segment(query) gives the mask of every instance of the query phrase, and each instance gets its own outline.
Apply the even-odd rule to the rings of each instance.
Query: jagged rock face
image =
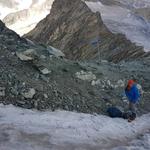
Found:
[[[107,30],[103,24],[100,19],[100,27],[98,25],[98,20],[96,15],[91,13],[84,3],[79,0],[75,1],[70,1],[66,0],[60,1],[56,0],[53,5],[51,12],[51,14],[44,19],[44,20],[40,22],[38,26],[31,34],[30,33],[26,36],[30,39],[30,35],[32,36],[32,39],[38,41],[42,43],[51,44],[55,47],[60,47],[66,53],[69,58],[73,58],[76,59],[80,57],[87,58],[89,55],[85,56],[85,49],[93,49],[90,43],[95,38],[98,36],[97,29],[101,28],[101,32],[105,32],[105,30]],[[90,55],[94,56],[95,50],[91,50]],[[80,49],[83,48],[83,51]]]
[[[101,58],[116,62],[118,61],[133,58],[143,57],[145,54],[142,47],[139,47],[127,40],[125,36],[117,34],[112,34],[103,23],[101,17],[99,13],[93,13],[83,1],[79,0],[71,0],[73,1],[66,0],[58,1],[60,0],[55,0],[52,6],[52,9],[50,14],[36,26],[36,28],[26,35],[24,36],[30,39],[37,42],[42,43],[53,45],[53,46],[62,50],[66,54],[67,58],[76,60],[79,59],[91,59],[98,58],[99,54]],[[93,45],[93,41],[99,38],[100,52],[98,53],[97,45]]]

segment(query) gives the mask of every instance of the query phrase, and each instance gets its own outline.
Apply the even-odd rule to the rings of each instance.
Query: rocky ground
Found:
[[[139,109],[140,114],[150,111],[149,105],[150,101],[149,87],[150,81],[149,75],[150,71],[149,59],[139,60],[131,62],[121,62],[118,64],[111,63],[103,60],[100,62],[92,61],[76,62],[65,59],[63,53],[51,47],[40,45],[35,45],[31,41],[21,38],[14,32],[6,28],[4,24],[0,22],[0,85],[0,102],[6,104],[11,104],[25,108],[35,108],[41,110],[49,109],[51,110],[62,109],[71,111],[75,111],[87,113],[105,113],[107,107],[113,105],[121,106],[126,108],[127,106],[125,99],[123,102],[123,93],[126,81],[134,76],[136,77],[143,87],[144,93]]]

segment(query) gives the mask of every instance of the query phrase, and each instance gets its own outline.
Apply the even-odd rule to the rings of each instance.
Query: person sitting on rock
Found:
[[[136,114],[136,104],[138,103],[140,96],[140,94],[135,81],[133,80],[129,80],[126,88],[125,89],[125,93],[129,101],[129,109],[132,113]]]

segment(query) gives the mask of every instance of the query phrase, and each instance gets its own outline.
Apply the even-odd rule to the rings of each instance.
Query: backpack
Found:
[[[107,110],[108,115],[113,118],[123,118],[123,112],[119,109],[116,107],[109,107]]]

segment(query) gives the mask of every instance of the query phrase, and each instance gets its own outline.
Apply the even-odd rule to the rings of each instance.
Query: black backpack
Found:
[[[121,110],[116,107],[109,107],[107,110],[108,115],[113,118],[121,118],[131,120],[135,120],[136,116],[136,113],[131,111],[126,112],[122,112]]]
[[[109,107],[107,110],[108,115],[113,118],[123,118],[123,112],[119,109],[116,107]]]

